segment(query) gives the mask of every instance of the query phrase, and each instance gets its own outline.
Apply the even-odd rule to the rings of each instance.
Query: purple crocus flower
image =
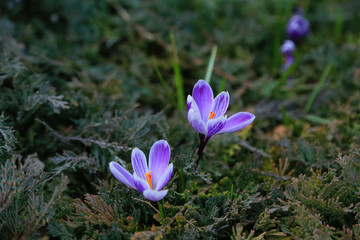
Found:
[[[284,64],[282,68],[282,71],[286,71],[294,62],[293,52],[295,51],[295,43],[291,40],[286,40],[281,47],[281,51],[284,56]]]
[[[161,190],[168,182],[172,176],[173,168],[173,163],[169,165],[170,153],[170,147],[166,140],[159,140],[153,144],[150,150],[149,161],[149,165],[144,154],[139,148],[134,148],[131,155],[131,161],[134,172],[135,173],[131,174],[119,164],[113,161],[109,163],[110,170],[115,177],[121,182],[130,187],[137,190],[149,200],[154,201],[158,201],[164,198],[169,190]]]
[[[289,20],[287,24],[287,28],[286,29],[288,37],[293,40],[299,40],[305,37],[309,31],[309,22],[300,14],[294,14]]]
[[[193,89],[192,96],[187,96],[188,119],[191,125],[199,134],[200,140],[200,144],[198,152],[198,159],[195,168],[195,170],[201,157],[203,151],[209,139],[216,134],[221,133],[233,132],[242,129],[252,123],[255,118],[253,114],[246,112],[240,112],[233,115],[229,118],[225,115],[224,116],[229,104],[229,93],[224,91],[218,94],[214,100],[213,95],[213,91],[209,84],[203,80],[199,80],[195,85]]]
[[[295,50],[295,43],[291,40],[285,40],[281,47],[281,50],[282,54],[287,55],[292,55]]]

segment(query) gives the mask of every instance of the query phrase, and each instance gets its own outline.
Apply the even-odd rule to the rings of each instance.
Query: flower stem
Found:
[[[202,154],[207,143],[209,139],[210,138],[205,138],[205,135],[201,134],[199,134],[200,143],[199,146],[198,153],[197,151],[198,158],[196,162],[195,169],[196,170],[200,160],[202,156]]]

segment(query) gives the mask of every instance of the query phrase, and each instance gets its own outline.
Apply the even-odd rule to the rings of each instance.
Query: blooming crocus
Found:
[[[193,89],[192,96],[188,95],[187,99],[188,119],[192,127],[199,133],[200,143],[198,154],[198,159],[196,163],[195,170],[199,162],[203,151],[209,139],[213,136],[219,133],[225,133],[237,131],[249,125],[256,118],[253,114],[246,112],[240,112],[235,114],[228,118],[225,114],[229,104],[229,93],[224,91],[218,94],[214,100],[212,88],[205,80],[199,80],[195,85]]]
[[[309,23],[301,14],[297,13],[291,17],[288,22],[287,25],[286,31],[289,38],[293,40],[299,40],[305,37],[307,34],[309,30]]]
[[[169,165],[170,153],[170,147],[166,140],[159,140],[152,145],[149,156],[149,161],[148,165],[144,154],[139,148],[134,148],[131,155],[131,161],[134,172],[132,175],[118,163],[113,161],[109,163],[110,170],[117,179],[129,187],[138,190],[146,199],[153,201],[158,201],[164,198],[169,190],[161,190],[168,182],[172,176],[173,168],[173,163]]]
[[[281,51],[284,56],[284,64],[282,68],[282,71],[286,71],[294,62],[293,52],[295,51],[295,43],[291,40],[286,40],[281,47]]]

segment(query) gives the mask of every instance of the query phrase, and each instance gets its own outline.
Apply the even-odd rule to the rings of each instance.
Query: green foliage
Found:
[[[355,1],[290,1],[282,0],[260,1],[189,1],[90,0],[72,1],[24,1],[6,0],[0,2],[0,223],[0,236],[5,239],[32,239],[49,238],[72,239],[342,239],[360,239],[360,92],[359,3]],[[235,133],[216,135],[207,145],[198,171],[194,171],[198,136],[186,120],[185,101],[195,82],[205,76],[210,80],[215,95],[223,90],[229,91],[231,98],[227,115],[242,111],[254,112],[256,119],[253,125]],[[137,147],[148,153],[153,141],[166,139],[171,145],[171,161],[174,165],[174,175],[166,187],[170,191],[160,205],[146,200],[140,193],[121,184],[109,172],[108,163],[115,160],[131,171],[131,149]],[[286,38],[285,25],[295,6],[300,6],[311,23],[311,34],[296,45],[296,64],[284,74],[280,70],[281,62],[280,45]]]
[[[6,119],[3,114],[0,117],[0,131],[1,135],[0,142],[0,156],[2,160],[4,155],[6,156],[9,152],[10,153],[15,149],[15,145],[17,141],[14,135],[14,130],[10,127],[5,124]]]
[[[0,170],[0,185],[1,189],[0,200],[0,218],[1,222],[0,227],[0,234],[5,239],[26,239],[30,238],[35,239],[35,231],[48,224],[50,220],[54,215],[56,210],[56,203],[60,198],[68,183],[68,179],[62,175],[61,182],[54,188],[54,183],[49,175],[43,172],[44,164],[38,159],[36,155],[29,155],[26,159],[22,160],[21,156],[13,155],[12,159],[8,159],[2,166]],[[48,191],[49,186],[53,187],[54,191]]]

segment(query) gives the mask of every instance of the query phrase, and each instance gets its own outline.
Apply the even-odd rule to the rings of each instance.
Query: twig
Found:
[[[60,134],[53,129],[45,122],[37,118],[36,121],[44,125],[47,129],[49,131],[54,135],[64,142],[73,141],[79,141],[86,145],[90,143],[95,144],[101,147],[101,148],[105,148],[109,147],[113,148],[118,151],[129,151],[133,149],[125,146],[120,146],[115,143],[107,143],[103,141],[96,140],[83,138],[80,137],[64,136]]]
[[[158,38],[156,38],[154,34],[148,31],[138,24],[134,23],[132,23],[134,25],[135,29],[140,36],[145,39],[149,41],[154,41],[161,46],[167,50],[171,51],[171,45],[162,40]],[[130,14],[123,8],[119,5],[116,5],[114,6],[117,11],[122,19],[126,22],[129,23],[131,23],[131,18]]]
[[[262,150],[254,147],[250,145],[246,141],[242,140],[240,140],[240,145],[244,147],[253,152],[255,152],[259,154],[264,157],[268,158],[272,158],[273,157]]]
[[[160,213],[150,202],[142,200],[143,199],[134,198],[133,199],[138,201],[143,202],[149,205],[160,215]]]
[[[291,180],[291,177],[287,176],[280,176],[272,172],[265,172],[257,169],[253,169],[250,171],[266,176],[268,176],[280,181],[286,181]]]

